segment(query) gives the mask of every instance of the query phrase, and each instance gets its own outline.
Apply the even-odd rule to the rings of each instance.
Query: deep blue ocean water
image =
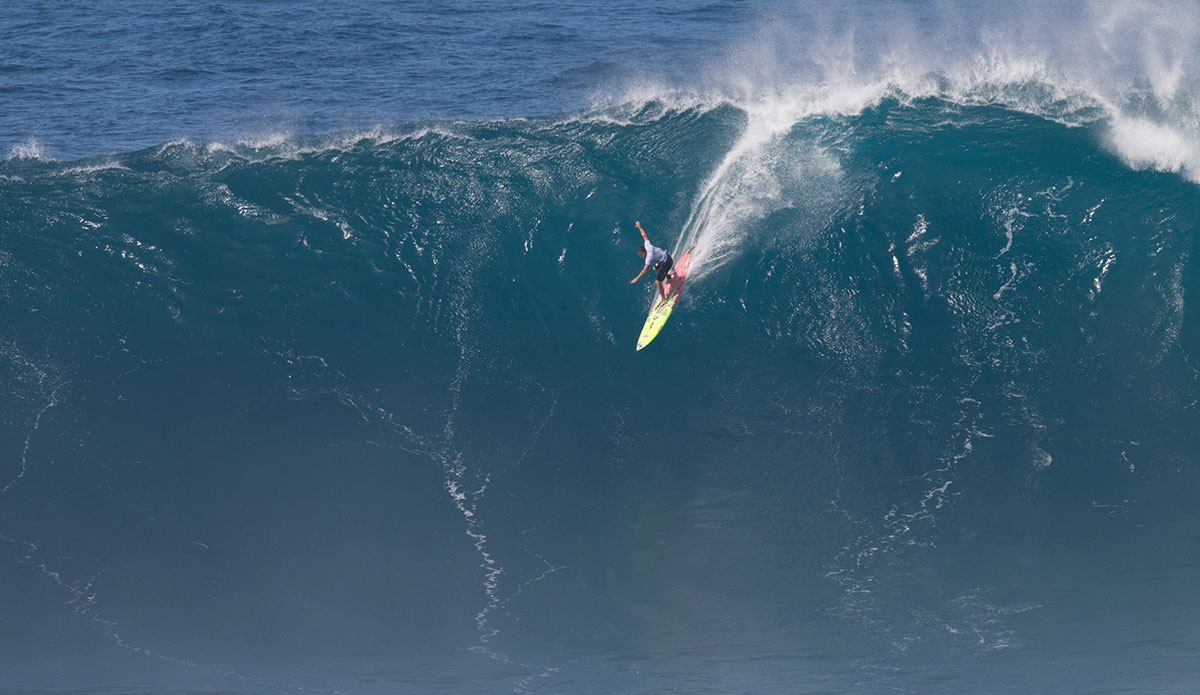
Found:
[[[20,3],[0,15],[0,652],[0,693],[1192,693],[1200,689],[1200,331],[1191,311],[1200,299],[1200,5],[1194,2],[852,3],[834,11],[808,2],[518,3],[113,2]],[[638,271],[636,219],[668,250],[694,249],[693,278],[669,325],[649,348],[633,352],[652,290],[628,282]]]

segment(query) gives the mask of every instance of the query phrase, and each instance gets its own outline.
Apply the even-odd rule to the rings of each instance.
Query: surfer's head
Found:
[[[645,248],[644,246],[640,246],[637,248],[637,252],[640,257],[645,258],[647,253]]]

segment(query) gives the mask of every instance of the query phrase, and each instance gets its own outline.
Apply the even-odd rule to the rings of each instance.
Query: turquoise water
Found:
[[[1085,3],[1013,22],[982,6],[947,15],[918,5],[862,6],[832,16],[805,7],[732,4],[654,8],[521,5],[470,15],[423,7],[448,27],[442,47],[462,58],[422,57],[462,80],[388,81],[371,46],[389,27],[417,42],[410,7],[347,6],[379,18],[338,49],[401,94],[426,89],[428,102],[399,104],[358,85],[341,91],[332,61],[282,61],[260,74],[266,88],[323,102],[279,129],[244,127],[253,108],[225,72],[182,87],[128,77],[61,101],[17,88],[26,67],[3,73],[12,108],[0,123],[13,153],[0,167],[0,376],[0,692],[473,693],[845,692],[1193,692],[1200,679],[1196,321],[1197,151],[1193,4],[1141,9]],[[652,290],[627,283],[638,271],[636,219],[668,250],[694,249],[689,288],[664,331],[646,351],[633,352]],[[255,56],[310,50],[302,28],[337,21],[329,10],[254,5],[193,7],[196,16],[286,14]],[[470,51],[476,35],[552,18],[563,31],[530,25],[539,59],[498,43]],[[138,89],[185,95],[234,88],[226,102],[195,108],[121,100]],[[606,46],[622,26],[672,35],[645,58]],[[238,31],[199,30],[182,45],[238,61]],[[140,127],[109,131],[87,118],[124,107]],[[609,61],[602,79],[551,71],[571,61]],[[154,35],[137,33],[110,50],[156,53]],[[66,56],[49,74],[75,74],[84,59]],[[716,49],[688,54],[686,38],[709,37]],[[87,23],[79,6],[45,21]],[[503,69],[513,81],[491,91],[488,71]],[[1055,27],[1074,19],[1069,46]],[[418,58],[386,58],[415,72]]]

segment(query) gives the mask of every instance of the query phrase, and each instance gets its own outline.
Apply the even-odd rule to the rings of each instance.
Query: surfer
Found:
[[[637,250],[639,256],[645,259],[645,263],[640,273],[629,284],[636,284],[651,266],[657,273],[656,282],[659,294],[664,302],[666,298],[663,282],[668,276],[673,266],[674,262],[669,253],[664,250],[654,246],[650,241],[639,220],[635,224],[645,242]]]

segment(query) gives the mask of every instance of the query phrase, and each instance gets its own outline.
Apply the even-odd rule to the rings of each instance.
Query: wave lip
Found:
[[[626,96],[644,102],[650,94],[669,103],[695,101],[678,95],[700,93],[752,113],[786,103],[794,123],[809,117],[854,115],[889,98],[905,103],[934,97],[959,106],[993,105],[1071,126],[1096,126],[1106,147],[1132,168],[1171,172],[1200,184],[1200,26],[1200,1],[1168,0],[1160,2],[1095,0],[1047,5],[1018,1],[1002,7],[980,1],[930,8],[843,5],[819,9],[802,5],[776,8],[761,15],[756,31],[712,58],[692,77],[674,84],[677,89],[656,89],[653,80],[627,89]]]

